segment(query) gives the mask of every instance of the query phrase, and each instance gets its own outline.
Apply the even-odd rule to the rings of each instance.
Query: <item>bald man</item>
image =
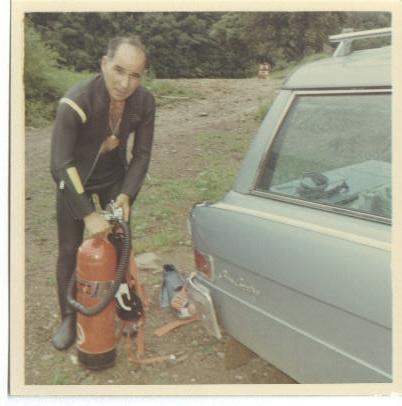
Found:
[[[125,221],[129,220],[131,207],[143,183],[149,164],[153,140],[155,111],[155,101],[153,95],[141,85],[147,59],[145,48],[137,37],[118,37],[111,40],[106,53],[101,59],[101,74],[72,88],[60,101],[53,132],[51,150],[51,172],[57,187],[56,205],[58,232],[57,288],[61,317],[61,323],[52,340],[54,347],[59,350],[68,349],[76,340],[76,314],[68,305],[66,294],[68,283],[75,269],[77,251],[82,242],[85,227],[90,236],[104,235],[110,229],[110,225],[101,215],[96,212],[91,197],[93,193],[97,194],[103,207],[111,200],[115,200],[117,206],[122,208]],[[131,161],[127,163],[127,140],[132,131],[135,135]]]

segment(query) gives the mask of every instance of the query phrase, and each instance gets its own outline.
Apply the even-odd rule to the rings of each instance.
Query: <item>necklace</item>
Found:
[[[118,136],[117,136],[121,122],[125,104],[125,102],[117,102],[111,101],[110,105],[109,114],[109,126],[111,131],[111,135],[107,136],[103,142],[101,148],[101,154],[107,153],[114,149],[118,146],[120,142]]]
[[[117,135],[122,118],[123,113],[125,104],[125,101],[121,102],[111,101],[110,105],[109,114],[109,126],[112,133],[112,135],[117,136]]]

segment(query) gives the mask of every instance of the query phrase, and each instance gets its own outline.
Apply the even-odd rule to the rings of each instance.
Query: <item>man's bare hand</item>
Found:
[[[122,193],[118,195],[115,202],[115,206],[118,207],[122,207],[123,211],[123,220],[126,222],[128,222],[130,213],[130,200],[128,195],[123,193]]]
[[[90,237],[102,237],[111,230],[111,226],[107,220],[103,216],[96,212],[92,212],[92,213],[88,215],[84,218],[85,226],[87,230]]]

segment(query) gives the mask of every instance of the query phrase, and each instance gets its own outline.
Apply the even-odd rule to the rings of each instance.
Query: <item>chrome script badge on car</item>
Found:
[[[238,280],[234,279],[227,270],[224,269],[220,274],[219,273],[218,279],[224,279],[230,283],[234,286],[243,290],[256,296],[260,296],[260,290],[259,290],[252,286],[245,284],[243,278],[239,278]]]

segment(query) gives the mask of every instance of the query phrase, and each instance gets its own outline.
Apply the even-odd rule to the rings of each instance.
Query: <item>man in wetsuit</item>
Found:
[[[154,131],[155,103],[153,95],[141,85],[147,57],[144,47],[137,37],[119,37],[110,41],[106,55],[101,59],[101,74],[72,88],[60,101],[53,132],[51,150],[51,172],[57,186],[57,217],[59,250],[57,265],[57,286],[62,322],[52,340],[54,347],[60,350],[68,348],[74,343],[76,336],[76,320],[74,311],[69,307],[66,297],[68,283],[75,269],[77,249],[82,244],[84,227],[91,236],[105,234],[110,228],[109,223],[96,211],[90,197],[96,192],[103,207],[113,199],[117,206],[122,208],[125,221],[129,219],[130,208],[141,187],[149,165]],[[135,133],[131,161],[127,161],[127,140],[131,132]]]

